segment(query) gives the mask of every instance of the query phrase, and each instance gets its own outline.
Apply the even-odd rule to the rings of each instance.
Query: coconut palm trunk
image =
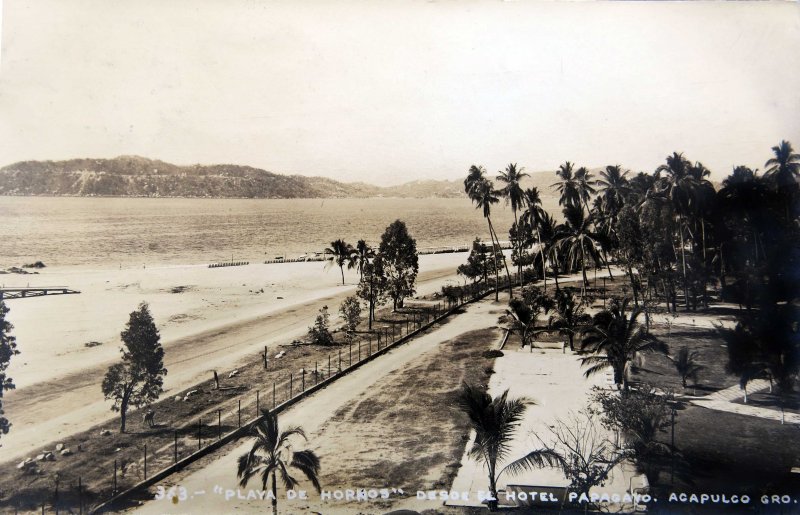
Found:
[[[510,274],[505,256],[500,247],[499,240],[494,229],[491,221],[489,217],[487,217],[488,223],[489,223],[490,231],[494,236],[496,243],[496,251],[499,250],[501,255],[502,260],[506,271],[509,288],[509,294],[510,298],[513,298],[513,284],[510,277]]]

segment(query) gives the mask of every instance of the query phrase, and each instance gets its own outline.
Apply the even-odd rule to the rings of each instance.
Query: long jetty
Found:
[[[4,287],[0,288],[0,300],[37,297],[51,295],[79,294],[80,291],[71,289],[63,286],[52,286],[48,287]]]

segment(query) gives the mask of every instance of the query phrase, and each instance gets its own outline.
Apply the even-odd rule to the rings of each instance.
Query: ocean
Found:
[[[488,228],[482,213],[466,199],[411,199],[389,198],[352,199],[184,199],[53,197],[0,197],[0,218],[2,225],[0,244],[0,267],[18,266],[39,260],[48,266],[97,267],[197,264],[231,260],[256,262],[281,256],[291,259],[310,252],[320,252],[334,240],[340,238],[354,245],[360,238],[377,247],[384,229],[396,219],[404,220],[418,248],[467,245],[477,236],[489,241]],[[513,217],[511,210],[501,202],[493,208],[492,220],[501,240],[507,240]],[[556,199],[548,199],[545,207],[556,213]]]

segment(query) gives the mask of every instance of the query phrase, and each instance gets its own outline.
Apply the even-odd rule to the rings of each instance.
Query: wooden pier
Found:
[[[0,288],[0,300],[36,297],[52,295],[78,294],[81,292],[62,286],[51,286],[49,287],[4,287]]]

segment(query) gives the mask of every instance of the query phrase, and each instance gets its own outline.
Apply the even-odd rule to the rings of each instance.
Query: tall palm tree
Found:
[[[541,199],[539,191],[535,186],[524,190],[523,202],[525,209],[522,214],[520,219],[523,224],[526,224],[534,229],[536,233],[539,252],[542,263],[542,269],[545,294],[547,285],[546,266],[546,262],[543,243],[542,244],[541,230],[544,216],[547,215],[543,210],[541,206]]]
[[[498,463],[502,463],[507,458],[514,432],[519,424],[526,409],[532,402],[524,398],[508,399],[508,390],[493,399],[484,389],[464,383],[457,400],[458,405],[469,418],[471,427],[475,432],[475,439],[469,451],[469,456],[484,463],[488,469],[489,493],[492,498],[488,503],[489,510],[494,511],[497,506],[497,482],[504,472],[514,475],[524,471],[547,466],[563,466],[564,460],[559,454],[550,449],[541,449],[530,452],[525,456],[514,461],[497,471]]]
[[[340,239],[331,242],[331,246],[325,249],[325,254],[329,255],[327,267],[335,263],[336,265],[340,267],[342,278],[342,285],[345,285],[344,276],[344,265],[353,262],[353,257],[354,251],[353,246]]]
[[[597,183],[593,178],[593,176],[589,170],[584,167],[580,167],[575,173],[574,177],[575,179],[575,185],[580,199],[588,211],[590,210],[588,201],[596,191],[594,187]]]
[[[692,173],[692,163],[680,153],[675,152],[666,158],[666,165],[660,165],[656,170],[656,180],[654,186],[656,194],[667,200],[673,207],[678,219],[677,231],[679,236],[684,287],[685,307],[689,308],[688,280],[686,262],[684,233],[687,225],[687,218],[695,204],[698,184],[696,174]]]
[[[312,450],[294,451],[289,441],[294,436],[306,437],[302,429],[298,427],[291,427],[282,432],[279,429],[277,415],[267,410],[262,410],[262,418],[251,427],[250,434],[254,439],[251,450],[239,457],[237,475],[241,487],[245,488],[251,478],[258,476],[261,482],[262,490],[267,490],[267,484],[271,478],[272,504],[272,513],[277,515],[277,477],[279,476],[286,490],[293,489],[300,483],[290,474],[289,469],[293,468],[304,474],[318,492],[322,492],[319,481],[320,459]]]
[[[643,325],[638,322],[638,318],[645,310],[640,306],[634,306],[629,314],[627,309],[631,298],[626,298],[622,301],[613,301],[608,309],[596,314],[590,328],[585,334],[583,341],[584,352],[590,352],[594,355],[581,358],[582,364],[590,366],[584,373],[585,377],[601,373],[610,366],[613,371],[615,384],[621,386],[623,390],[628,390],[627,374],[630,363],[642,353],[656,351],[667,352],[666,345],[651,335]]]
[[[690,378],[696,383],[699,372],[705,369],[705,367],[696,363],[700,353],[696,351],[690,351],[687,347],[683,346],[679,351],[676,357],[667,356],[673,363],[680,378],[684,389],[687,387],[687,379]]]
[[[465,191],[472,201],[476,205],[476,209],[482,209],[484,217],[486,218],[493,244],[495,264],[495,292],[496,300],[499,300],[499,294],[498,289],[499,279],[498,275],[499,266],[497,259],[499,244],[490,217],[492,204],[499,202],[498,192],[494,188],[491,183],[485,176],[486,170],[481,166],[472,165],[469,170],[468,175],[464,182]],[[513,296],[513,287],[504,255],[500,252],[505,265],[509,286],[509,295]]]
[[[600,179],[597,180],[597,185],[600,186],[600,192],[605,200],[610,212],[618,213],[625,203],[624,199],[630,194],[631,190],[627,177],[629,171],[623,171],[621,165],[610,165],[604,170],[600,172]]]
[[[360,278],[359,283],[363,278],[364,267],[375,257],[375,251],[362,239],[357,242],[357,243],[351,264],[359,270]]]
[[[530,175],[523,172],[524,168],[517,168],[517,163],[510,163],[504,171],[498,172],[497,180],[505,184],[505,186],[499,190],[502,197],[506,199],[506,203],[510,203],[514,217],[515,223],[515,227],[519,228],[519,223],[517,213],[525,204],[525,195],[520,184],[520,180]],[[516,240],[518,263],[518,275],[520,287],[523,287],[522,266],[522,238],[518,234]]]
[[[556,174],[560,180],[552,185],[560,194],[559,205],[577,205],[581,203],[581,198],[577,182],[573,168],[574,164],[568,161],[558,167]]]
[[[568,205],[563,210],[565,221],[565,231],[557,243],[566,254],[567,260],[570,268],[574,268],[579,261],[582,274],[582,281],[581,298],[585,297],[588,280],[586,273],[586,262],[590,257],[597,267],[601,262],[600,254],[601,246],[600,237],[592,228],[594,217],[585,213],[581,205]]]

